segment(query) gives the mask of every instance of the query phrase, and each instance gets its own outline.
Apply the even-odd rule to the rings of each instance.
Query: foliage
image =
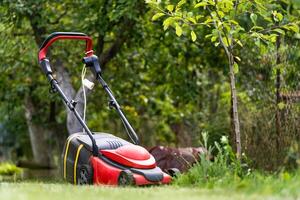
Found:
[[[299,174],[300,174],[299,170],[288,172],[283,170],[277,173],[265,173],[248,167],[247,160],[244,156],[244,161],[242,162],[235,157],[231,147],[228,143],[228,139],[224,136],[221,140],[221,144],[215,143],[214,147],[219,151],[213,160],[209,159],[213,147],[208,147],[208,152],[200,156],[200,161],[193,166],[186,174],[182,174],[177,177],[174,184],[178,186],[192,186],[203,189],[206,188],[212,190],[220,190],[218,189],[226,190],[250,193],[251,194],[262,194],[266,195],[279,194],[283,196],[291,196],[295,197],[298,195],[297,188],[300,183]],[[205,132],[203,135],[204,144],[207,144],[207,136]]]
[[[204,102],[213,96],[211,94],[199,94],[211,86],[205,74],[214,73],[214,68],[220,68],[217,57],[222,57],[218,51],[212,51],[204,48],[209,58],[201,60],[202,69],[197,68],[199,61],[197,47],[189,44],[182,45],[180,40],[157,29],[149,20],[151,12],[135,18],[137,27],[134,33],[134,37],[130,37],[134,42],[125,44],[118,55],[105,67],[103,75],[115,93],[126,113],[141,137],[144,145],[165,144],[173,145],[186,141],[175,135],[171,126],[178,124],[184,124],[184,129],[188,129],[186,135],[190,134],[197,137],[202,128],[217,133],[216,129],[220,130],[225,133],[227,128],[225,123],[217,127],[202,122],[198,131],[199,120],[203,122],[210,118],[209,109]],[[41,27],[48,23],[47,33],[56,30],[79,30],[90,34],[97,39],[97,27],[101,27],[100,32],[107,28],[105,41],[109,41],[105,48],[116,38],[115,33],[120,31],[116,28],[111,30],[109,24],[113,24],[118,17],[111,18],[107,21],[98,19],[97,12],[104,12],[96,2],[90,2],[84,5],[84,9],[89,9],[93,16],[76,12],[76,4],[68,4],[68,2],[58,5],[57,3],[44,1],[38,3],[32,1],[22,4],[17,2],[7,3],[2,7],[3,13],[3,29],[2,34],[5,39],[2,43],[6,50],[2,49],[2,56],[1,69],[5,70],[5,76],[2,72],[1,97],[5,104],[1,104],[3,113],[1,121],[14,127],[15,123],[9,119],[7,109],[11,107],[21,110],[21,114],[17,115],[20,120],[19,124],[26,124],[22,111],[24,112],[24,97],[28,95],[33,96],[38,112],[33,118],[37,122],[51,127],[55,125],[49,122],[50,105],[54,101],[56,102],[55,123],[60,125],[60,132],[66,132],[64,128],[66,119],[64,109],[57,96],[49,93],[49,85],[38,68],[36,60],[37,45],[33,43],[34,37],[28,17],[24,12],[32,13],[32,9],[39,5],[43,21],[38,21]],[[88,122],[93,130],[101,130],[118,134],[123,136],[124,129],[114,113],[108,111],[106,104],[106,98],[98,87],[93,93],[89,96],[87,116]],[[76,89],[79,87],[79,80],[75,75],[79,75],[80,69],[78,68],[80,59],[74,59],[74,55],[82,53],[82,46],[67,42],[65,43],[57,43],[52,52],[54,60],[58,57],[63,57],[68,66],[77,66],[68,68]],[[111,17],[117,13],[122,17],[123,9],[129,9],[130,5],[123,5],[120,0],[120,6],[110,5],[107,16]],[[224,91],[228,89],[220,84],[220,87],[211,90]],[[182,48],[186,49],[188,56],[177,50]],[[21,132],[16,130],[9,130],[19,136]],[[52,13],[58,13],[62,16],[60,20]],[[129,19],[133,13],[124,11]],[[190,140],[187,145],[198,144]],[[211,70],[206,70],[207,65],[212,66]],[[14,13],[15,18],[11,19],[10,13]],[[64,14],[64,7],[68,7],[68,11]],[[214,106],[219,102],[211,101]],[[22,134],[28,132],[22,128]],[[221,73],[217,72],[219,77],[223,77]],[[53,24],[43,20],[54,22],[59,21]],[[153,38],[164,38],[162,41]],[[225,109],[221,113],[226,116]],[[29,145],[21,145],[26,149]],[[193,106],[201,104],[200,108]],[[106,24],[94,25],[101,22]],[[202,95],[201,101],[197,96]],[[200,109],[207,110],[199,113]],[[221,84],[222,79],[216,81]],[[29,31],[30,34],[22,34]],[[50,145],[55,142],[49,141]],[[202,88],[200,92],[198,86]]]
[[[240,193],[244,193],[248,195],[252,194],[267,195],[278,195],[284,198],[291,197],[296,197],[300,194],[298,194],[297,186],[298,188],[300,183],[299,176],[299,171],[291,172],[282,172],[275,174],[267,174],[260,172],[256,171],[252,171],[248,175],[241,178],[239,177],[226,174],[224,176],[216,178],[215,181],[211,181],[201,182],[190,182],[186,178],[184,182],[182,178],[177,182],[178,186],[190,186],[192,185],[198,188],[207,189],[211,191],[219,190],[229,191],[232,195],[236,192]]]
[[[208,136],[206,132],[202,133],[204,145],[208,151],[200,156],[200,161],[195,164],[187,173],[179,176],[176,180],[175,184],[184,185],[194,185],[201,186],[206,185],[212,187],[216,184],[221,184],[229,181],[243,178],[250,175],[251,171],[246,162],[246,157],[242,160],[237,159],[231,147],[228,142],[228,138],[224,135],[221,139],[221,144],[215,142],[214,146],[207,146]],[[215,156],[211,155],[214,148],[218,151]]]
[[[285,6],[292,6],[294,2],[281,2],[285,5],[271,1],[262,1],[258,0],[249,2],[243,0],[239,1],[233,0],[218,1],[212,0],[198,0],[191,3],[185,0],[179,1],[176,3],[173,1],[160,1],[150,0],[146,2],[156,10],[156,14],[152,17],[153,21],[157,20],[162,17],[164,17],[163,25],[165,30],[172,28],[174,28],[177,36],[186,35],[190,37],[192,41],[196,41],[198,31],[197,27],[202,26],[210,30],[210,32],[203,36],[210,39],[215,46],[223,45],[226,47],[233,47],[238,46],[243,47],[243,43],[245,43],[247,38],[251,37],[259,41],[275,43],[277,34],[285,35],[289,30],[293,33],[299,33],[298,21],[297,16],[299,11],[291,10],[286,11]],[[253,23],[244,23],[249,20]],[[236,61],[240,61],[238,57]]]
[[[56,94],[49,94],[49,85],[39,69],[36,56],[41,41],[37,41],[33,26],[43,30],[39,35],[41,40],[53,31],[77,31],[84,32],[92,36],[96,53],[105,53],[116,41],[121,44],[116,55],[103,66],[103,76],[114,92],[130,121],[140,137],[143,145],[200,146],[201,133],[206,131],[209,136],[208,143],[212,147],[215,141],[220,142],[222,136],[227,136],[230,144],[234,144],[234,137],[231,133],[231,88],[228,78],[229,71],[227,54],[222,46],[219,40],[232,34],[233,40],[226,43],[233,45],[234,67],[241,128],[241,138],[244,144],[243,149],[249,159],[253,160],[252,166],[272,170],[292,162],[292,166],[297,166],[297,157],[300,151],[295,148],[299,139],[298,121],[300,112],[298,101],[293,99],[276,104],[275,99],[276,72],[280,69],[282,84],[280,89],[284,92],[299,91],[299,36],[298,29],[299,3],[295,1],[241,1],[235,18],[233,13],[232,0],[218,1],[217,5],[210,5],[215,1],[157,1],[153,4],[146,4],[142,1],[106,0],[51,1],[43,0],[7,0],[0,4],[0,99],[0,151],[5,150],[5,154],[11,154],[10,159],[30,159],[32,155],[27,123],[24,114],[26,112],[24,99],[31,96],[37,111],[32,120],[46,128],[56,128],[55,134],[48,138],[49,150],[53,151],[53,157],[59,157],[63,142],[67,136],[65,108]],[[121,123],[114,112],[110,112],[107,106],[107,98],[99,87],[95,88],[88,97],[87,120],[92,130],[110,132],[125,138],[124,130]],[[53,63],[62,58],[76,90],[81,86],[79,77],[81,69],[82,43],[58,42],[51,50],[51,59]],[[281,137],[276,135],[274,114],[279,106],[283,114]],[[273,40],[279,35],[283,39],[280,50],[281,64],[276,65],[276,45]],[[222,21],[218,28],[213,26],[213,20]],[[51,113],[55,115],[54,120],[50,117]],[[164,31],[161,25],[168,28]],[[163,11],[156,10],[157,6]],[[217,32],[221,33],[220,39]]]
[[[294,35],[299,34],[298,19],[298,11],[294,12],[290,10],[287,10],[285,6],[292,5],[292,2],[256,1],[244,1],[228,0],[224,1],[210,0],[188,2],[183,0],[176,3],[168,1],[159,1],[151,0],[146,2],[157,12],[151,19],[156,20],[164,16],[163,26],[165,31],[172,27],[179,38],[185,30],[190,33],[191,39],[195,42],[197,38],[196,30],[200,32],[198,27],[210,29],[208,34],[203,34],[216,46],[221,45],[227,56],[230,81],[231,105],[231,121],[234,134],[231,137],[232,142],[236,147],[237,157],[241,159],[241,154],[242,150],[241,143],[240,122],[238,114],[238,107],[236,83],[235,76],[239,71],[239,67],[238,62],[242,62],[236,47],[243,48],[243,43],[252,37],[255,41],[255,45],[260,46],[261,41],[271,46],[274,50],[275,46],[271,44],[276,42],[276,48],[278,49],[280,45],[280,36],[284,36],[287,33]],[[276,87],[277,94],[281,86],[280,83],[280,71],[276,70]],[[277,96],[277,102],[279,109],[283,108],[284,104],[278,100],[279,93]],[[278,120],[276,122],[277,134],[281,132]],[[277,53],[276,62],[277,66],[280,61],[279,53]],[[244,22],[248,16],[251,20],[251,24]],[[258,16],[261,16],[258,22]]]
[[[17,175],[21,173],[22,171],[20,167],[19,169],[16,165],[9,163],[1,163],[0,166],[0,175],[10,176],[15,175]]]

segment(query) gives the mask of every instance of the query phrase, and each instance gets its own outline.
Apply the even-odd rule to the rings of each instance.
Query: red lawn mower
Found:
[[[70,135],[65,144],[62,156],[62,168],[64,180],[76,184],[95,184],[118,185],[139,185],[162,184],[168,184],[171,180],[171,176],[160,169],[156,164],[154,157],[144,148],[140,146],[138,137],[122,111],[112,92],[102,77],[101,69],[98,60],[97,56],[93,55],[92,44],[92,39],[85,34],[74,32],[55,32],[48,36],[43,43],[40,48],[38,56],[40,66],[47,77],[53,90],[59,93],[67,107],[72,111],[82,126],[84,131]],[[89,67],[96,79],[104,89],[109,97],[109,105],[116,110],[122,121],[128,135],[132,143],[110,134],[97,132],[91,132],[82,118],[76,109],[76,101],[68,99],[60,87],[53,75],[49,60],[46,57],[48,48],[57,40],[83,40],[86,42],[85,57],[82,59],[88,69]]]

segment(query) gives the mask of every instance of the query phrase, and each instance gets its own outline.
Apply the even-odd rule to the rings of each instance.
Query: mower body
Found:
[[[92,143],[88,136],[84,133],[77,133],[68,137],[67,141],[66,141],[62,156],[62,171],[64,179],[73,184],[94,184],[117,185],[138,185],[161,184],[166,184],[171,181],[171,177],[160,169],[156,164],[154,157],[144,148],[140,146],[131,143],[113,135],[105,133],[96,133],[92,136],[95,138],[99,152],[99,156],[93,156],[92,151]]]

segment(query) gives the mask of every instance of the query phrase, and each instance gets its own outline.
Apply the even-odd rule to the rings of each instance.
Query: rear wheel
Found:
[[[176,177],[182,173],[178,170],[180,169],[174,168],[170,168],[165,171],[172,177]]]
[[[130,186],[135,184],[135,182],[133,174],[130,170],[124,170],[122,171],[121,171],[119,176],[118,179],[118,185],[123,186]]]
[[[91,167],[92,166],[86,165],[84,165],[80,167],[78,173],[77,184],[82,185],[92,184],[93,182],[93,171]]]

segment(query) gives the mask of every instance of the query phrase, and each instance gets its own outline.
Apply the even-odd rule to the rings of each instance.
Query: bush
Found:
[[[22,169],[13,164],[7,163],[1,163],[0,166],[0,176],[2,175],[7,176],[11,176],[20,174],[22,171]]]
[[[251,170],[248,166],[245,156],[240,160],[236,158],[236,156],[228,142],[228,138],[224,136],[221,139],[221,144],[215,142],[214,147],[207,146],[208,137],[207,133],[202,133],[203,143],[202,145],[205,146],[208,151],[200,156],[200,160],[185,174],[181,175],[175,180],[175,184],[182,185],[186,185],[205,186],[212,187],[215,185],[226,184],[235,180],[239,180],[251,174]],[[217,153],[213,160],[211,158],[211,152],[216,148]]]
[[[193,186],[210,189],[215,188],[224,189],[227,191],[241,191],[249,193],[256,193],[270,195],[278,194],[284,196],[297,196],[299,192],[300,182],[300,169],[293,171],[287,171],[283,170],[271,173],[261,172],[257,170],[252,171],[248,166],[249,162],[244,155],[241,161],[237,159],[226,137],[222,137],[221,144],[215,143],[213,147],[207,147],[207,133],[202,134],[204,145],[208,150],[206,154],[201,156],[199,162],[189,170],[186,174],[182,174],[177,177],[173,183],[180,186]],[[209,160],[211,152],[215,147],[218,152],[213,160]]]

